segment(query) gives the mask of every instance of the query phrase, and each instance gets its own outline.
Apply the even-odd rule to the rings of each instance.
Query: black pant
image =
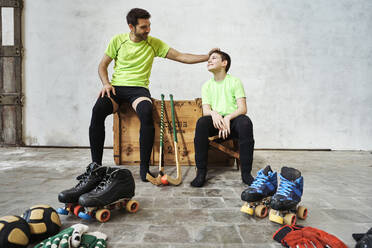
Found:
[[[89,134],[91,153],[92,161],[102,165],[102,160],[105,137],[105,120],[107,116],[113,113],[113,106],[111,101],[106,95],[103,98],[99,97],[93,107],[91,121],[89,129]],[[148,166],[150,159],[153,143],[155,131],[153,123],[152,110],[152,103],[146,100],[138,104],[135,110],[141,122],[140,133],[140,154],[141,166],[143,165]],[[146,97],[151,98],[149,90],[145,88],[140,87],[115,86],[116,95],[111,94],[111,98],[119,105],[124,102],[128,102],[132,104],[134,100],[140,97]]]
[[[239,116],[230,121],[230,129],[231,133],[229,137],[236,139],[238,139],[239,143],[240,154],[241,170],[242,173],[251,173],[252,167],[254,145],[253,130],[253,125],[249,117],[245,115],[239,115]],[[197,122],[196,126],[194,142],[195,152],[195,159],[197,168],[203,170],[207,170],[208,159],[209,137],[217,135],[219,130],[213,126],[213,121],[211,116],[202,116]]]

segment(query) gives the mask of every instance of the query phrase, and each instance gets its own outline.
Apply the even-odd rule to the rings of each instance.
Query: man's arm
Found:
[[[99,94],[99,96],[103,97],[105,94],[106,92],[109,97],[110,97],[110,92],[112,91],[115,96],[116,92],[115,94],[115,88],[110,84],[108,76],[108,70],[107,70],[109,65],[113,59],[108,56],[105,53],[98,67],[98,73],[100,77],[103,87]]]
[[[192,64],[197,63],[204,62],[208,60],[209,56],[208,54],[202,55],[197,55],[185,53],[182,53],[172,48],[169,48],[166,58],[179,62],[185,63],[188,64]],[[208,53],[210,53],[215,50],[220,50],[217,48],[213,49]]]

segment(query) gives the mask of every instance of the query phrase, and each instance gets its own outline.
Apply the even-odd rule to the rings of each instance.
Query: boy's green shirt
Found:
[[[245,96],[244,88],[242,82],[236,77],[230,76],[232,75],[227,74],[223,81],[217,82],[213,78],[206,82],[202,87],[202,104],[209,104],[212,110],[217,111],[220,115],[225,116],[232,113],[237,110],[237,99]]]

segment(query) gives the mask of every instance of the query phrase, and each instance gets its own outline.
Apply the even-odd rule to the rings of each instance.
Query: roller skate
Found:
[[[241,199],[245,202],[240,211],[244,213],[248,214],[252,216],[255,215],[260,218],[266,217],[268,213],[268,207],[270,203],[271,196],[272,196],[276,193],[278,183],[277,182],[277,173],[272,171],[269,165],[257,172],[257,176],[249,187],[243,191],[241,195]]]
[[[270,204],[271,210],[270,208],[269,217],[270,221],[280,224],[294,225],[297,219],[295,214],[301,219],[306,219],[307,215],[307,208],[298,205],[301,199],[303,192],[303,177],[301,176],[301,172],[296,169],[287,167],[282,167],[280,175],[280,183],[276,193],[272,198]]]
[[[63,215],[67,215],[70,213],[77,215],[78,214],[77,209],[79,208],[78,203],[79,197],[83,194],[88,192],[92,190],[101,182],[104,177],[106,173],[106,168],[108,167],[103,167],[94,162],[87,166],[86,171],[75,179],[79,180],[78,184],[72,188],[63,191],[59,193],[58,198],[59,202],[66,204],[63,208],[58,208],[56,213]]]
[[[101,222],[107,222],[110,218],[111,214],[110,210],[126,208],[131,213],[137,212],[140,204],[136,201],[131,199],[135,193],[135,184],[134,179],[130,171],[126,169],[110,168],[109,169],[105,177],[97,187],[88,193],[81,195],[79,199],[79,204],[81,207],[77,212],[79,217],[88,220],[94,218]]]

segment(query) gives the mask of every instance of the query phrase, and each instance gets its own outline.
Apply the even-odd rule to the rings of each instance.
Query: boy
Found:
[[[196,187],[201,187],[205,184],[206,177],[208,158],[209,137],[216,135],[224,139],[230,136],[239,140],[242,181],[250,186],[254,178],[251,175],[253,156],[254,143],[253,134],[253,126],[249,117],[245,115],[247,112],[245,92],[241,81],[237,78],[227,74],[230,67],[231,61],[230,57],[226,52],[218,51],[211,51],[208,61],[207,67],[214,77],[205,83],[202,87],[202,100],[203,116],[197,121],[194,142],[197,173],[195,179],[191,182],[191,186]]]

